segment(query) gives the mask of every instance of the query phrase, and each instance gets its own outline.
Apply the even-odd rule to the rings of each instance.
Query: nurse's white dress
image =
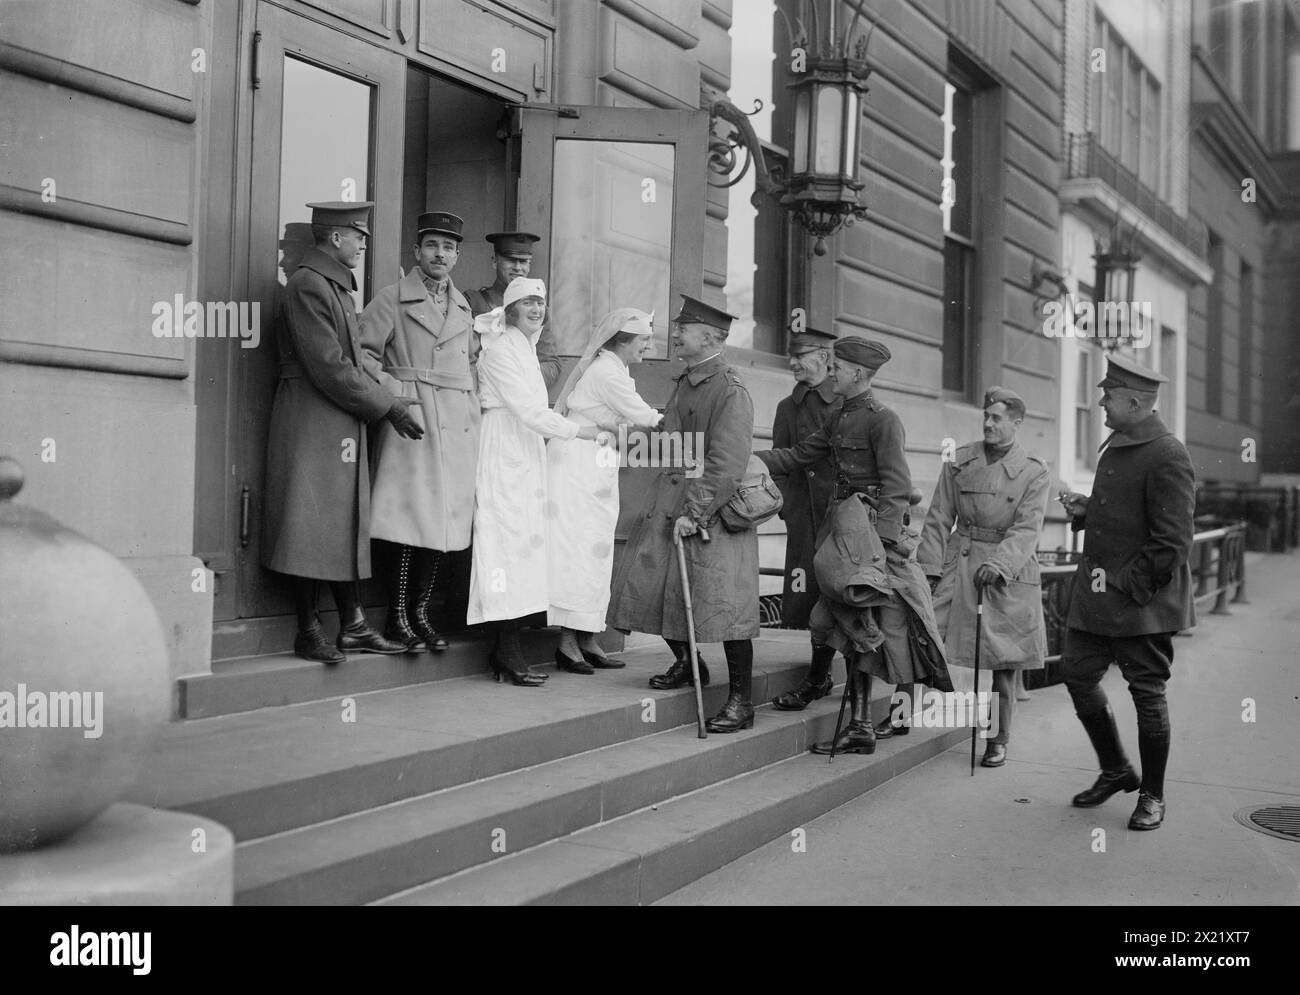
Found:
[[[609,599],[615,532],[619,512],[618,449],[586,440],[553,438],[547,446],[548,493],[544,511],[548,531],[549,595],[548,622],[583,632],[603,632]],[[639,396],[627,366],[615,353],[601,349],[567,398],[567,417],[580,424],[649,426],[658,422],[659,414]]]
[[[548,507],[546,439],[574,439],[580,425],[550,410],[548,394],[535,351],[537,335],[529,337],[513,326],[489,326],[482,316],[476,326],[481,332],[481,351],[478,359],[479,391],[483,412],[476,480],[471,586],[467,617],[468,625],[512,619],[548,610],[549,558],[545,511]]]

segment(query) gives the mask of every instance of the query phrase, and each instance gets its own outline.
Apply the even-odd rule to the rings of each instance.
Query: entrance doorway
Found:
[[[463,291],[492,282],[491,248],[483,236],[495,230],[522,229],[541,235],[532,272],[552,286],[567,368],[601,314],[628,303],[657,312],[655,358],[635,370],[644,397],[661,406],[673,386],[665,332],[679,293],[701,293],[707,116],[706,112],[513,104],[423,67],[388,44],[367,42],[271,2],[257,4],[255,70],[249,95],[238,103],[249,117],[235,127],[233,226],[202,249],[239,261],[222,295],[259,304],[261,347],[231,350],[200,339],[195,551],[215,571],[213,661],[288,652],[296,627],[287,580],[260,565],[267,433],[279,373],[276,339],[282,290],[310,241],[308,201],[373,200],[372,241],[356,274],[358,307],[411,268],[417,215],[435,209],[463,217],[465,238],[451,279]],[[373,608],[386,600],[378,583],[362,584],[363,603]],[[628,480],[628,495],[645,489]]]

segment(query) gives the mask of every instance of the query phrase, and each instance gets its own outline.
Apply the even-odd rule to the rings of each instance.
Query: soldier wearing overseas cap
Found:
[[[387,425],[378,436],[371,507],[371,537],[395,544],[388,569],[389,613],[385,636],[415,650],[423,645],[435,653],[447,649],[447,641],[436,629],[429,614],[443,565],[444,554],[469,548],[474,511],[475,477],[481,416],[473,369],[477,348],[470,305],[451,279],[463,233],[463,220],[452,213],[435,211],[418,216],[413,268],[400,281],[379,291],[361,314],[362,345],[384,368],[384,380],[396,395],[414,400],[411,412],[428,433],[422,441],[406,440]]]
[[[892,357],[886,345],[853,335],[836,340],[830,377],[843,404],[821,428],[792,447],[755,453],[774,472],[790,473],[829,458],[834,468],[834,507],[816,538],[820,552],[837,517],[869,505],[875,515],[867,540],[884,546],[885,567],[889,577],[879,598],[865,608],[841,603],[823,583],[820,598],[809,619],[815,645],[845,652],[853,719],[838,741],[813,745],[814,752],[873,753],[876,734],[869,718],[870,679],[873,674],[896,684],[916,680],[952,689],[941,663],[942,678],[935,678],[932,666],[913,651],[908,611],[918,615],[935,643],[938,639],[927,586],[916,564],[907,558],[914,546],[915,531],[904,533],[905,517],[913,491],[905,455],[903,426],[897,414],[875,399],[870,389],[877,370]]]
[[[960,446],[942,468],[924,524],[917,560],[931,583],[936,621],[944,637],[948,661],[969,667],[974,662],[977,592],[983,590],[981,667],[991,669],[999,710],[997,732],[986,746],[983,767],[1000,767],[1005,763],[1015,699],[1014,676],[1018,669],[1042,669],[1046,652],[1046,633],[1042,610],[1040,569],[1035,553],[1050,495],[1050,476],[1046,461],[1026,451],[1015,438],[1026,411],[1024,400],[1011,389],[994,386],[987,390],[983,400],[983,440]],[[878,738],[908,733],[906,717],[917,705],[914,688],[899,688],[901,695],[876,730]]]
[[[662,635],[677,659],[666,673],[651,678],[651,688],[668,689],[691,685],[690,637],[673,535],[681,535],[690,578],[698,642],[723,642],[729,673],[729,696],[722,710],[705,724],[709,732],[728,733],[751,727],[754,713],[751,697],[753,639],[759,635],[759,579],[757,531],[730,532],[718,524],[718,511],[730,500],[748,469],[753,431],[753,404],[739,375],[721,356],[734,316],[686,295],[671,328],[675,355],[687,363],[667,404],[661,431],[684,440],[697,464],[688,477],[684,468],[664,468],[657,477],[645,515],[637,521],[613,582],[607,621],[611,628]],[[708,670],[699,660],[700,683],[708,684]],[[707,529],[709,541],[696,533]]]
[[[495,277],[492,284],[465,293],[475,317],[502,306],[504,292],[511,280],[529,276],[536,242],[540,241],[540,236],[526,232],[511,231],[490,233],[484,238],[493,245],[493,262]],[[559,379],[561,368],[549,319],[537,343],[536,351],[546,386],[549,391]]]
[[[1106,376],[1099,384],[1106,425],[1114,431],[1103,444],[1090,497],[1065,490],[1060,496],[1076,530],[1085,530],[1084,551],[1071,589],[1061,667],[1077,713],[1097,754],[1102,773],[1091,788],[1073,797],[1074,806],[1098,806],[1116,792],[1142,789],[1128,828],[1147,831],[1160,827],[1165,814],[1164,777],[1170,743],[1170,725],[1165,692],[1173,658],[1173,634],[1195,624],[1189,558],[1194,542],[1195,475],[1187,450],[1154,412],[1159,385],[1168,379],[1119,354],[1110,355]],[[1130,690],[1137,713],[1141,781],[1126,757],[1101,681],[1111,662],[1117,662]]]
[[[265,567],[293,576],[298,629],[294,647],[297,656],[331,665],[345,660],[344,649],[401,654],[406,646],[384,639],[367,624],[357,596],[356,581],[370,576],[370,487],[366,424],[386,417],[398,433],[412,440],[422,437],[423,431],[406,410],[411,401],[398,398],[380,382],[378,367],[362,348],[355,306],[350,292],[357,288],[351,270],[360,264],[369,234],[370,202],[311,203],[314,246],[306,250],[284,289],[283,318],[277,329],[280,377],[271,412],[268,441],[263,559]],[[333,647],[325,637],[317,613],[317,584],[329,580],[340,615],[340,631]]]
[[[777,473],[772,476],[782,492],[783,506],[780,515],[786,525],[785,565],[781,609],[782,627],[800,629],[808,627],[810,613],[820,594],[813,566],[817,535],[832,501],[834,466],[829,457],[789,473]],[[819,430],[841,407],[842,401],[829,377],[834,334],[807,327],[804,332],[790,335],[789,365],[796,381],[792,394],[778,403],[773,422],[773,449],[789,448]],[[829,693],[833,685],[830,672],[834,649],[814,644],[809,673],[801,685],[773,699],[776,709],[799,710]]]

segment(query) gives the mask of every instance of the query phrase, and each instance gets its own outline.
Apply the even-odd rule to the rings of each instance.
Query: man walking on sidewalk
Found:
[[[1160,827],[1165,813],[1164,778],[1171,734],[1165,690],[1173,658],[1172,634],[1195,624],[1189,558],[1194,536],[1194,472],[1187,451],[1153,411],[1159,385],[1168,379],[1123,357],[1111,355],[1106,377],[1100,383],[1106,425],[1114,431],[1103,445],[1091,497],[1067,491],[1060,496],[1075,530],[1086,529],[1083,554],[1072,586],[1062,658],[1063,672],[1078,716],[1097,753],[1102,773],[1093,786],[1072,799],[1077,807],[1096,807],[1116,792],[1137,790],[1140,781],[1126,758],[1101,681],[1112,660],[1118,663],[1136,705],[1141,774],[1139,802],[1128,824],[1130,829],[1151,830]]]

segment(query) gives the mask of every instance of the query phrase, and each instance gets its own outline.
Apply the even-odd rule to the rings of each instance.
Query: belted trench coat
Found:
[[[265,567],[287,574],[323,580],[352,580],[370,577],[370,484],[366,424],[384,417],[395,402],[392,393],[379,382],[377,367],[362,349],[355,306],[349,291],[356,289],[352,271],[313,246],[288,281],[276,339],[281,371],[271,412],[267,451],[262,558]]]
[[[387,422],[380,426],[376,447],[370,525],[372,537],[445,552],[470,546],[481,419],[480,404],[472,369],[479,348],[469,304],[459,290],[448,282],[448,312],[445,317],[437,311],[418,270],[412,270],[396,284],[381,289],[360,316],[362,346],[384,369],[381,379],[394,394],[418,399],[407,411],[426,430],[422,440],[405,439]]]
[[[941,471],[922,531],[922,539],[917,559],[925,575],[941,577],[934,595],[934,612],[943,636],[949,662],[960,666],[973,667],[977,618],[974,576],[980,565],[989,564],[1005,582],[985,587],[980,667],[990,669],[1041,669],[1046,655],[1046,630],[1043,616],[1040,568],[1035,554],[1049,500],[1050,474],[1045,462],[1016,443],[1000,461],[987,465],[982,441],[960,447]]]
[[[759,634],[758,534],[753,528],[732,534],[718,521],[717,512],[733,495],[747,469],[753,432],[753,403],[739,376],[719,355],[701,362],[678,377],[660,431],[681,433],[684,440],[702,439],[702,450],[689,443],[701,462],[698,475],[688,477],[684,469],[664,469],[658,476],[646,511],[634,527],[615,576],[607,619],[610,628],[663,635],[667,639],[687,641],[689,633],[673,536],[675,519],[685,515],[709,530],[710,541],[706,542],[697,534],[683,540],[693,598],[696,637],[701,643],[756,638]]]

